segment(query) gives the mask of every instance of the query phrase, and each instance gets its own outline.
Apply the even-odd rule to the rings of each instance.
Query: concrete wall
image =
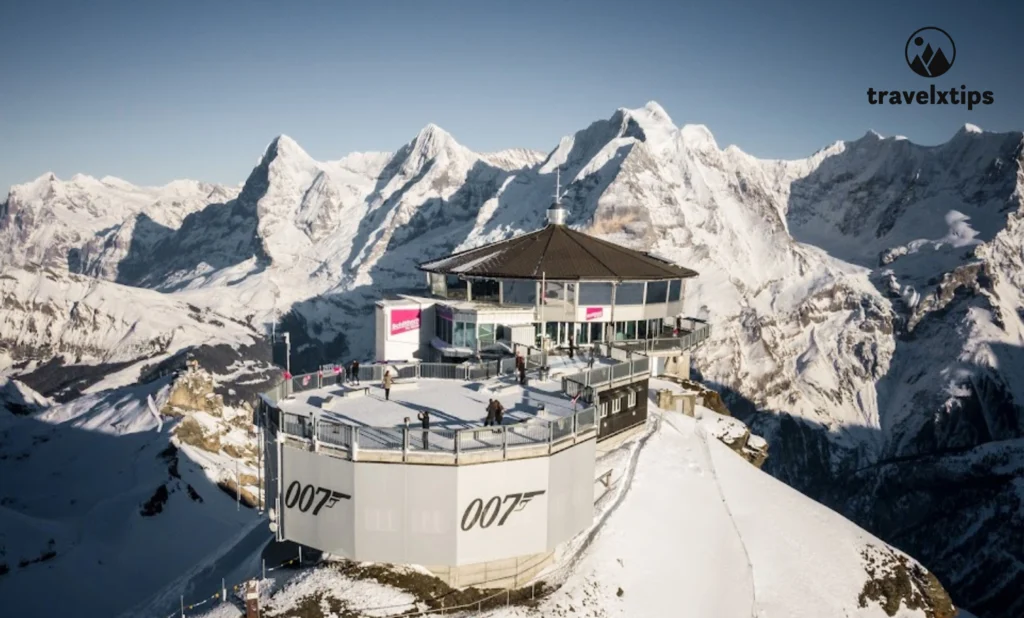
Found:
[[[530,324],[521,326],[514,326],[511,328],[512,332],[511,341],[515,343],[532,346],[536,344],[535,328],[531,322]]]
[[[548,552],[590,525],[593,517],[593,485],[596,441],[591,438],[550,456],[458,466],[354,462],[286,445],[281,446],[281,491],[277,504],[280,537],[357,560],[455,567]]]
[[[687,351],[677,355],[666,358],[663,373],[669,375],[682,379],[688,380],[690,376],[691,353]]]

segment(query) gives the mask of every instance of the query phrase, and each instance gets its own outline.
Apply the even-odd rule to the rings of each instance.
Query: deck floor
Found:
[[[542,405],[546,418],[572,415],[574,407],[570,399],[562,393],[560,377],[586,368],[586,360],[551,356],[551,376],[543,383],[536,379],[536,371],[529,371],[527,387],[520,386],[514,376],[510,375],[478,381],[435,379],[410,380],[410,386],[392,388],[390,401],[386,400],[379,382],[364,381],[361,386],[369,388],[369,395],[342,399],[340,395],[348,386],[330,385],[323,388],[297,393],[279,403],[283,411],[306,417],[313,416],[361,427],[400,427],[408,417],[411,425],[418,425],[417,413],[428,410],[431,417],[431,427],[441,429],[463,429],[482,425],[486,417],[486,407],[491,397],[499,400],[505,408],[504,424],[512,424],[536,417]],[[322,405],[329,395],[331,410],[323,409]],[[613,362],[607,359],[598,359],[595,365]]]

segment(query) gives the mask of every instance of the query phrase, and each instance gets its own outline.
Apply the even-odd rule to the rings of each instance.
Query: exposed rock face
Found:
[[[197,361],[190,361],[186,371],[178,376],[174,382],[169,397],[160,413],[172,416],[182,416],[186,411],[193,410],[205,411],[214,416],[221,417],[224,404],[223,397],[214,392],[215,386],[213,376],[209,373],[200,369]]]
[[[934,575],[916,563],[908,560],[906,556],[899,555],[887,548],[869,545],[862,553],[865,563],[865,569],[870,579],[866,583],[858,599],[860,607],[866,607],[871,603],[878,603],[888,616],[894,616],[903,607],[913,610],[922,610],[928,618],[955,618],[959,613],[953,604],[951,599]]]

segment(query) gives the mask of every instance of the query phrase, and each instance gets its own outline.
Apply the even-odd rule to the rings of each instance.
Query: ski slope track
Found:
[[[640,108],[622,108],[559,140],[547,154],[518,149],[475,154],[437,125],[429,125],[393,152],[351,153],[333,161],[316,161],[288,136],[273,137],[240,187],[181,180],[159,187],[139,187],[114,177],[61,179],[52,174],[12,187],[0,205],[0,378],[14,378],[55,405],[148,381],[155,368],[181,363],[188,352],[210,363],[225,401],[236,406],[270,382],[274,352],[265,341],[268,330],[291,332],[293,372],[373,354],[373,303],[384,295],[424,290],[417,263],[539,228],[560,175],[569,225],[612,241],[665,256],[701,273],[685,287],[685,313],[713,323],[712,339],[693,356],[697,377],[722,393],[732,411],[772,444],[765,470],[923,561],[962,604],[984,618],[1019,618],[1024,610],[1024,490],[1016,480],[1024,469],[1024,384],[1014,378],[1024,371],[1024,135],[963,128],[942,145],[926,146],[869,132],[858,139],[838,141],[801,160],[758,160],[735,146],[720,147],[707,126],[677,124],[654,101]]]

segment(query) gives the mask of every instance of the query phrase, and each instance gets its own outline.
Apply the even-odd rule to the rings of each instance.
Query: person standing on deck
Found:
[[[353,360],[351,364],[351,380],[354,384],[358,385],[360,384],[359,375],[359,364],[358,360]]]
[[[589,352],[589,356],[587,365],[588,369],[593,369],[595,362],[596,353],[593,347]]]
[[[418,413],[417,418],[421,421],[422,431],[422,446],[423,450],[429,450],[429,434],[430,416],[428,411],[425,410]]]
[[[389,396],[390,392],[393,382],[393,378],[390,369],[386,369],[382,381],[382,385],[385,393],[385,397],[386,401],[389,401]]]
[[[486,417],[484,423],[485,427],[492,425],[494,423],[495,411],[495,399],[490,399],[486,409]]]
[[[491,424],[498,425],[502,425],[503,421],[504,408],[500,402],[494,399],[494,422]]]
[[[573,334],[569,336],[568,346],[569,358],[571,360],[575,359],[574,358],[575,348],[575,335]]]

